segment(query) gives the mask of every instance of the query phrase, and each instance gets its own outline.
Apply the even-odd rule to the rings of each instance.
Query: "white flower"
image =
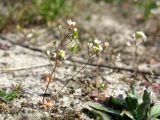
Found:
[[[143,43],[147,40],[147,37],[143,31],[136,31],[135,33],[131,34],[132,40],[129,40],[127,43],[128,46],[134,45],[135,44],[137,46],[141,45]]]
[[[57,53],[52,53],[52,57],[55,58],[57,57]]]
[[[49,50],[47,50],[46,53],[49,58],[56,58],[57,57],[57,53],[53,52],[52,52]]]
[[[100,40],[96,39],[94,41],[95,44],[100,44],[102,42]]]
[[[88,46],[91,52],[96,53],[98,53],[102,51],[103,49],[100,43],[102,42],[97,39],[96,39],[93,41],[88,43]]]
[[[97,46],[93,46],[93,51],[96,53],[98,53],[102,51],[103,49],[101,45]]]
[[[71,20],[67,20],[68,25],[73,27],[74,26],[76,25],[76,22],[74,22]]]
[[[77,32],[78,31],[76,27],[76,22],[72,21],[73,20],[68,20],[67,22],[69,26],[69,29],[73,32]]]
[[[50,50],[47,50],[46,53],[49,57],[51,54]]]
[[[139,37],[143,38],[144,42],[145,41],[147,40],[147,36],[145,35],[143,31],[137,31],[136,34],[136,36],[140,36]]]
[[[93,43],[89,42],[88,45],[89,48],[93,47]]]
[[[137,40],[141,40],[146,41],[147,39],[147,38],[143,31],[139,31],[135,32],[132,36]]]

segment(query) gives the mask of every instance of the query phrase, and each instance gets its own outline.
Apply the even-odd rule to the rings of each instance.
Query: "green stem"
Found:
[[[135,43],[135,54],[134,52],[135,62],[134,67],[135,75],[134,80],[138,79],[137,78],[137,76],[138,72],[137,74],[138,70],[138,53],[137,49],[138,51],[138,47]]]

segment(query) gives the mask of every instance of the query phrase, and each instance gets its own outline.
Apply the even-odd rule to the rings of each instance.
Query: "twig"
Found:
[[[20,43],[14,42],[10,39],[6,37],[5,37],[2,35],[0,35],[1,40],[0,38],[0,40],[7,41],[14,45],[17,45],[31,50],[42,53],[43,52],[45,52],[43,50],[33,47],[26,45]]]
[[[0,70],[0,74],[5,73],[15,72],[20,71],[26,70],[37,69],[39,68],[51,66],[50,64],[42,64],[44,65],[40,65],[29,67],[18,68],[12,69],[2,69]]]
[[[42,53],[43,51],[43,50],[36,48],[35,48],[25,45],[19,44],[21,43],[16,43],[11,40],[7,38],[2,35],[0,35],[1,40],[2,40],[6,41],[5,40],[15,45],[16,45],[27,48],[28,49],[38,52]],[[50,66],[50,64],[44,64],[46,65],[42,65],[30,67],[16,69],[6,70],[0,70],[0,73],[4,73],[18,71],[32,69],[39,68],[43,67]],[[134,69],[132,68],[128,68],[115,66],[107,65],[99,65],[98,66],[99,67],[113,69],[119,70],[121,71],[134,72]],[[157,76],[160,76],[160,73],[153,72],[149,71],[139,70],[136,72],[139,74],[145,74]],[[75,62],[81,64],[87,64],[84,62],[71,59],[66,59],[72,62]],[[95,64],[89,63],[86,65],[93,66],[97,66],[97,65]]]
[[[107,65],[99,65],[91,63],[88,63],[88,64],[85,62],[75,60],[71,59],[69,59],[69,61],[81,64],[87,64],[89,66],[104,68],[112,69],[122,71],[130,72],[134,72],[134,69],[132,68],[128,68],[115,66]],[[20,71],[33,69],[37,69],[39,68],[53,66],[49,64],[42,64],[44,65],[40,65],[29,67],[20,68],[10,69],[2,69],[0,70],[0,74],[4,73],[15,72]],[[140,74],[145,74],[157,76],[160,76],[160,73],[153,72],[149,71],[142,70],[138,70],[137,73]],[[69,65],[74,65],[71,63],[66,63]]]
[[[107,65],[99,65],[91,63],[88,63],[89,66],[93,66],[96,67],[97,66],[102,68],[106,68],[113,69],[121,71],[134,72],[134,69],[132,68],[128,68],[115,66]],[[152,71],[138,70],[137,73],[142,74],[146,74],[151,75],[160,76],[160,73],[152,72]],[[84,62],[71,59],[68,61],[75,62],[81,64],[87,64]]]

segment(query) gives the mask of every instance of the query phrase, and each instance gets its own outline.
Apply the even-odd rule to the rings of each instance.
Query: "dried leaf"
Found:
[[[43,80],[47,82],[48,82],[51,76],[50,74],[43,74],[42,77]],[[54,80],[53,79],[52,77],[50,82]]]
[[[52,107],[53,107],[54,104],[53,101],[49,100],[43,100],[45,101],[40,101],[39,103],[42,108],[48,109]]]

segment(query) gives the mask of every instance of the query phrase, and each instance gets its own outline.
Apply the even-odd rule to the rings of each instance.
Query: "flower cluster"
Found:
[[[53,52],[55,51],[52,52],[49,50],[46,51],[46,53],[50,59],[58,59],[65,60],[66,58],[66,53],[65,55],[66,51],[59,49],[58,52]],[[58,55],[58,56],[57,57],[57,55]]]
[[[55,52],[50,52],[52,51],[48,50],[47,49],[46,54],[49,58],[50,59],[55,59],[57,55],[56,54]]]
[[[66,53],[65,55],[66,51],[60,49],[58,52],[58,57],[63,60],[67,59],[66,58]]]
[[[72,40],[73,40],[77,39],[78,35],[78,31],[76,27],[76,22],[72,21],[73,20],[68,20],[67,23],[69,27],[69,33],[70,31],[72,35],[70,36],[72,36]]]
[[[66,58],[66,51],[62,50],[63,49],[61,48],[66,49],[67,46],[67,49],[71,52],[76,52],[78,49],[78,45],[75,40],[77,39],[78,35],[78,31],[76,27],[76,22],[72,21],[73,20],[68,20],[67,22],[69,27],[69,31],[67,35],[63,38],[65,39],[60,40],[62,41],[60,42],[53,41],[53,45],[52,48],[53,46],[52,50],[47,50],[46,53],[50,59],[54,59],[65,60]],[[61,26],[59,26],[59,31],[61,28]],[[70,42],[69,39],[66,38],[70,38]],[[71,35],[71,39],[70,37]]]
[[[71,20],[68,20],[67,22],[69,27],[69,31],[70,30],[73,32],[77,32],[76,24],[77,23]]]
[[[88,44],[88,45],[90,52],[94,53],[97,54],[95,53],[100,53],[103,49],[101,45],[101,41],[97,39],[93,40],[95,41],[90,41]]]
[[[132,38],[133,36],[134,40],[141,40],[146,41],[147,39],[147,38],[143,31],[138,31],[134,33],[133,32]]]
[[[141,45],[141,44],[147,40],[147,37],[143,31],[136,31],[136,32],[131,35],[131,36],[133,39],[127,42],[127,45],[130,46],[133,44],[135,44],[137,46]]]

